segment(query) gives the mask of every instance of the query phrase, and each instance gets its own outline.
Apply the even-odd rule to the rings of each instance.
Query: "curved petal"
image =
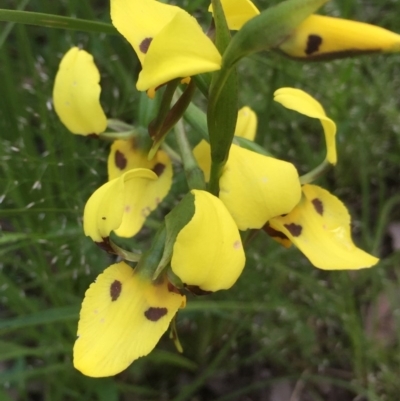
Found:
[[[156,87],[176,78],[185,77],[207,72],[219,70],[221,66],[221,56],[212,41],[205,35],[200,26],[195,19],[185,12],[183,11],[177,13],[173,19],[153,39],[143,62],[143,68],[139,75],[137,86],[137,90],[146,90],[152,87]]]
[[[108,160],[108,170],[109,180],[119,177],[127,171],[138,168],[145,168],[154,172],[158,177],[158,179],[150,182],[146,192],[150,199],[154,199],[157,204],[161,202],[169,192],[172,184],[173,170],[171,159],[163,150],[158,150],[152,160],[148,160],[146,154],[136,145],[134,140],[115,140],[111,147],[110,154]]]
[[[205,291],[214,291],[231,288],[240,275],[245,265],[245,256],[239,232],[232,218],[221,201],[216,197],[205,191],[193,190],[191,192],[195,197],[195,212],[192,219],[179,233],[174,244],[171,265],[173,271],[186,285],[196,286]]]
[[[279,50],[291,57],[304,59],[317,60],[331,59],[349,57],[365,53],[388,52],[396,52],[400,51],[400,35],[380,27],[360,22],[319,15],[311,15],[300,24],[295,30],[292,35],[279,46]]]
[[[292,164],[281,160],[259,154],[232,144],[230,151],[229,158],[224,168],[220,181],[220,190],[219,197],[222,201],[234,219],[240,230],[245,230],[251,228],[261,228],[270,218],[290,212],[300,200],[301,194],[301,189],[297,171]],[[211,161],[209,144],[203,141],[194,149],[194,154],[207,179],[210,171]]]
[[[304,185],[303,190],[303,197],[300,203],[287,215],[271,219],[269,223],[272,228],[285,234],[316,267],[327,270],[359,269],[374,266],[379,260],[355,246],[351,238],[350,227],[350,217],[346,208],[340,200],[322,188],[312,185]]]
[[[125,369],[135,360],[151,352],[167,329],[172,319],[180,307],[185,305],[185,297],[175,292],[169,292],[167,279],[154,283],[141,277],[128,265],[124,261],[107,268],[87,290],[81,308],[76,341],[74,347],[74,367],[86,375],[93,377],[102,377],[114,375]]]
[[[155,173],[147,169],[135,169],[127,172],[120,177],[108,182],[95,191],[91,196],[85,205],[83,221],[85,235],[89,236],[96,242],[101,243],[104,239],[108,238],[111,232],[115,230],[118,235],[130,237],[136,234],[140,229],[150,211],[155,209],[158,204],[154,198],[154,192],[149,184],[158,178]],[[147,192],[149,185],[151,190]]]
[[[53,91],[53,97],[54,109],[62,122],[72,133],[77,134],[85,135],[102,133],[106,128],[107,124],[107,120],[99,100],[100,96],[101,88],[99,84],[100,79],[100,75],[91,55],[85,51],[73,46],[66,54],[61,61],[55,80]]]
[[[239,30],[246,22],[260,13],[256,6],[249,0],[220,0],[224,11],[228,26],[230,30]],[[212,12],[212,8],[211,4],[208,10]]]
[[[324,130],[327,151],[326,160],[333,165],[337,163],[336,144],[335,140],[336,132],[336,126],[333,120],[327,117],[323,108],[320,103],[307,93],[299,89],[291,88],[281,88],[274,92],[274,100],[287,108],[298,112],[312,118],[316,118],[320,120]]]
[[[169,24],[178,12],[184,11],[178,7],[152,0],[111,0],[110,6],[111,12],[111,19],[113,24],[116,28],[126,39],[132,46],[143,66],[144,59],[151,42],[166,25]]]
[[[239,110],[238,115],[235,132],[234,135],[245,138],[251,141],[254,141],[257,129],[257,125],[258,121],[256,113],[248,106],[244,106]]]
[[[245,230],[249,228],[261,228],[270,218],[287,213],[297,204],[301,196],[301,189],[297,169],[290,163],[270,157],[264,156],[232,144],[228,162],[225,167],[220,180],[220,192],[219,196],[233,217],[240,230]]]
[[[125,176],[133,171],[142,170],[148,172],[145,179],[137,180],[133,174],[130,178],[125,178],[125,187],[124,191],[125,195],[124,200],[124,206],[122,222],[120,226],[115,231],[116,234],[121,237],[132,237],[141,229],[146,219],[152,211],[156,209],[168,192],[166,186],[158,182],[157,175],[153,171],[145,169],[133,169],[122,175]]]

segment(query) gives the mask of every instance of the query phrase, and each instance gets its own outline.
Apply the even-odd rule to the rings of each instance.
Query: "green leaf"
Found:
[[[153,364],[168,365],[172,365],[177,367],[183,369],[194,372],[198,369],[198,365],[186,357],[175,352],[171,352],[159,349],[155,349],[151,354],[147,356],[147,360]]]
[[[99,22],[55,15],[41,13],[13,10],[0,9],[0,21],[5,21],[54,28],[73,30],[111,34],[118,34],[117,30],[110,24]]]
[[[219,193],[219,180],[223,167],[228,159],[229,151],[233,138],[237,120],[238,88],[236,73],[235,69],[226,68],[223,64],[221,70],[215,73],[212,80],[207,115],[207,119],[210,141],[212,162],[209,188],[210,192],[217,196]],[[229,45],[230,41],[230,34],[220,0],[212,0],[214,18],[216,26],[216,46],[222,55]]]
[[[29,238],[28,234],[24,233],[20,233],[4,232],[0,234],[0,245],[3,245],[8,244],[13,242],[17,242],[21,240]]]
[[[17,329],[25,328],[33,326],[42,324],[46,324],[63,321],[72,320],[78,320],[79,305],[75,305],[73,306],[63,307],[59,308],[55,308],[42,311],[28,315],[15,318],[8,319],[4,319],[0,321],[0,333],[2,333]]]

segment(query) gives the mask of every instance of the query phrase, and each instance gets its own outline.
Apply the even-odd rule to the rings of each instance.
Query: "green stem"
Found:
[[[155,272],[160,261],[163,255],[166,238],[166,227],[164,221],[156,233],[153,239],[151,246],[143,255],[139,261],[136,267],[136,272],[142,276],[152,280],[156,280]]]
[[[144,131],[136,128],[135,128],[128,131],[112,132],[104,132],[100,134],[99,133],[99,138],[102,139],[107,140],[111,140],[113,141],[119,139],[126,140],[128,139],[142,136]]]
[[[303,185],[311,183],[324,174],[332,167],[332,164],[330,163],[326,160],[324,160],[321,164],[309,172],[300,177],[300,181],[301,185]]]
[[[117,245],[110,239],[109,241],[112,248],[115,253],[116,254],[120,256],[125,260],[127,260],[133,262],[138,262],[142,256],[141,253],[136,253],[129,251],[126,250],[122,248]]]
[[[193,103],[190,103],[184,114],[184,118],[187,123],[206,140],[209,141],[208,129],[207,124],[207,117],[203,110],[202,110]]]
[[[170,146],[164,142],[161,146],[161,147],[170,157],[173,161],[177,163],[182,164],[182,159],[178,152],[177,152]]]
[[[198,189],[205,190],[206,188],[203,171],[199,167],[196,160],[193,155],[191,146],[188,140],[182,119],[177,122],[175,126],[175,135],[178,145],[182,159],[185,173],[189,188],[192,189]]]

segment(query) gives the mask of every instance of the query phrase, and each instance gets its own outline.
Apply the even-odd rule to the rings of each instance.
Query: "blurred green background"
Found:
[[[400,55],[381,55],[326,63],[302,64],[266,52],[241,61],[238,68],[240,79],[240,105],[250,105],[259,115],[257,141],[278,157],[292,161],[303,174],[319,163],[324,157],[322,129],[318,122],[286,110],[272,101],[272,91],[283,86],[296,86],[317,97],[338,126],[338,166],[318,182],[341,198],[352,213],[354,240],[360,247],[381,257],[379,265],[371,269],[354,272],[319,272],[295,249],[286,250],[275,243],[263,233],[259,234],[248,249],[246,269],[233,289],[205,297],[189,297],[187,308],[178,313],[178,328],[185,353],[179,355],[166,334],[152,354],[133,363],[130,368],[113,378],[93,379],[85,377],[73,368],[71,358],[80,303],[88,286],[113,260],[84,236],[82,229],[83,207],[90,194],[105,181],[109,143],[72,135],[61,124],[52,108],[52,85],[61,57],[71,46],[78,45],[93,54],[102,76],[102,104],[108,116],[136,124],[147,122],[152,102],[134,89],[139,67],[135,53],[122,37],[39,27],[0,22],[0,400],[58,401],[81,400],[152,400],[373,401],[396,401],[400,390],[399,271],[400,254],[395,242],[400,216]],[[400,2],[396,0],[335,0],[324,6],[321,13],[369,22],[400,32]],[[108,0],[0,0],[0,8],[26,10],[110,22]],[[134,244],[145,250],[160,218],[172,208],[178,194],[185,190],[183,174],[177,166],[173,191],[159,211],[153,213]],[[203,0],[184,0],[175,2],[208,24],[207,2]],[[278,1],[257,0],[256,5],[263,8]],[[198,106],[205,101],[199,96]]]

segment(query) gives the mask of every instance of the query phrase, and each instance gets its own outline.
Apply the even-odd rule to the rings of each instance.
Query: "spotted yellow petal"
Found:
[[[144,168],[149,169],[156,173],[159,178],[166,176],[171,184],[172,176],[172,163],[170,158],[167,153],[160,149],[155,155],[152,160],[148,160],[147,154],[137,143],[134,139],[129,140],[118,140],[114,141],[111,147],[107,165],[108,169],[108,176],[109,180],[119,177],[124,173],[132,169],[139,168]]]
[[[101,243],[110,236],[111,231],[115,231],[119,236],[126,237],[130,237],[136,234],[142,226],[148,214],[157,207],[159,201],[151,184],[157,180],[157,176],[153,171],[146,169],[133,169],[125,173],[120,177],[109,181],[94,192],[85,205],[83,221],[85,234],[91,237],[96,243]]]
[[[172,184],[173,170],[170,157],[162,150],[158,150],[152,160],[148,160],[147,155],[136,143],[135,140],[115,140],[111,147],[110,154],[108,160],[108,169],[109,181],[119,177],[129,170],[140,168],[145,168],[151,170],[158,176],[157,180],[149,182],[146,191],[146,199],[155,200],[156,204],[160,203],[168,193]],[[155,204],[150,201],[150,209],[153,210]],[[145,213],[148,214],[148,209],[144,206]]]
[[[291,88],[279,88],[274,94],[274,100],[289,109],[296,111],[309,117],[319,119],[324,129],[325,139],[327,150],[326,160],[332,164],[336,164],[337,160],[335,135],[336,137],[336,126],[333,120],[326,116],[326,114],[320,103],[307,93],[299,89]]]
[[[238,115],[235,132],[235,136],[243,137],[251,141],[254,141],[257,129],[257,116],[255,112],[248,106],[244,106],[239,110]]]
[[[287,213],[299,202],[301,195],[301,189],[297,171],[292,164],[275,158],[264,156],[232,144],[230,151],[229,158],[224,168],[220,181],[220,190],[219,197],[231,214],[240,230],[246,230],[250,228],[261,228],[270,218]],[[194,149],[194,154],[208,181],[211,163],[210,150],[209,144],[203,141]]]
[[[143,68],[139,75],[137,86],[137,90],[146,90],[152,87],[158,86],[176,78],[182,78],[202,73],[219,70],[221,66],[221,56],[212,41],[205,35],[197,21],[187,13],[182,11],[177,13],[171,21],[153,39],[143,62]]]
[[[396,52],[400,51],[400,35],[380,27],[360,22],[319,15],[311,15],[300,24],[288,38],[279,46],[279,50],[291,57],[303,59],[317,60],[332,59],[352,56],[365,53],[366,54],[380,52]]]
[[[152,0],[111,0],[110,5],[112,23],[116,28],[128,41],[132,46],[143,66],[143,64],[147,51],[152,41],[165,26],[169,24],[176,14],[183,11],[179,7]]]
[[[99,100],[100,96],[101,88],[99,84],[100,79],[100,75],[91,55],[85,51],[73,46],[64,56],[61,61],[55,80],[53,91],[53,97],[54,109],[62,122],[72,133],[81,135],[98,134],[103,132],[106,128],[107,124],[107,120]]]
[[[205,191],[194,190],[190,191],[195,196],[195,212],[191,220],[179,233],[174,244],[171,265],[173,271],[185,284],[198,287],[205,291],[214,291],[230,288],[236,281],[240,275],[245,265],[245,257],[239,232],[234,221],[221,201],[216,197]]]
[[[307,184],[303,188],[303,197],[300,203],[287,215],[271,219],[269,223],[272,228],[285,234],[316,267],[327,270],[359,269],[374,266],[379,260],[355,246],[351,238],[349,213],[341,201],[327,191],[317,186]]]
[[[249,0],[221,0],[221,2],[230,31],[231,30],[239,30],[246,22],[260,13],[256,6]],[[212,11],[212,7],[210,4],[209,11]]]
[[[180,307],[185,305],[185,297],[168,289],[168,283],[165,278],[155,284],[139,275],[128,265],[123,261],[107,268],[87,290],[81,308],[76,341],[73,349],[74,367],[86,375],[93,377],[102,377],[115,375],[125,369],[135,360],[151,352],[167,329],[172,319]]]

